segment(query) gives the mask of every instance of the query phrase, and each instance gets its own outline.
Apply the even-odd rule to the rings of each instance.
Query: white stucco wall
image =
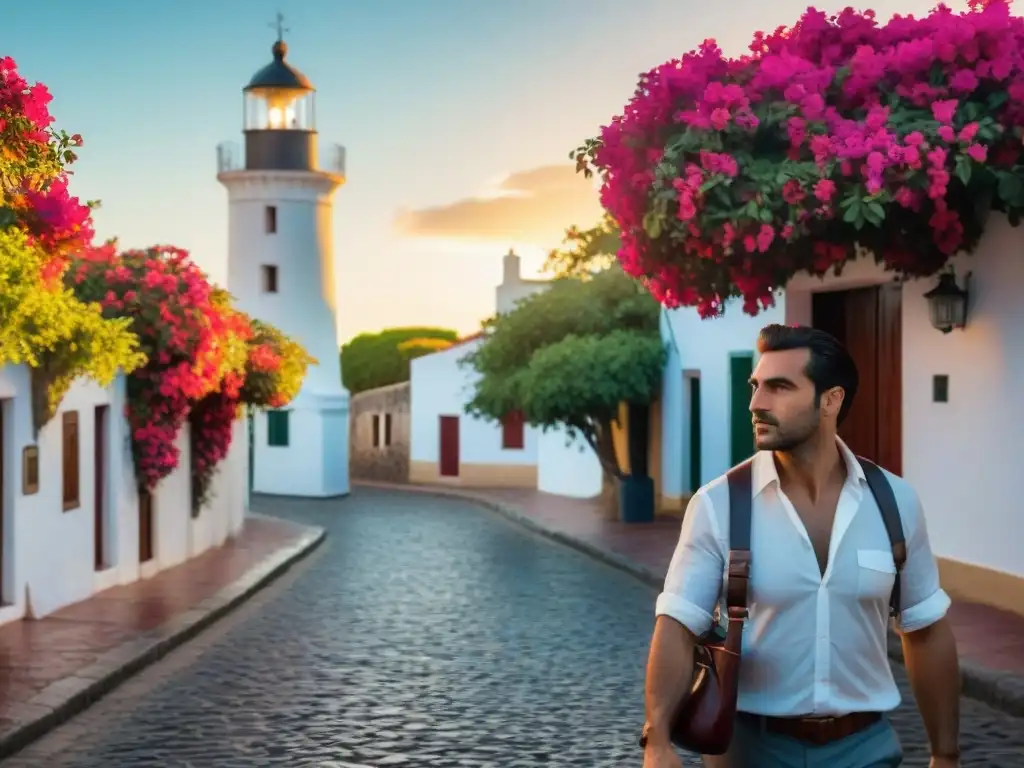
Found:
[[[598,458],[588,443],[580,437],[571,440],[563,428],[553,428],[538,434],[538,490],[548,493],[580,498],[589,498],[600,494],[602,489],[602,470]]]
[[[233,446],[219,498],[199,515],[206,532],[194,533],[190,511],[191,497],[187,430],[179,436],[178,445],[183,450],[180,466],[156,488],[154,510],[155,559],[140,568],[138,500],[127,425],[123,416],[126,384],[121,376],[106,390],[87,380],[74,382],[56,414],[35,437],[32,424],[29,370],[24,366],[0,367],[0,394],[3,417],[3,590],[0,624],[28,615],[41,617],[112,586],[127,583],[179,563],[224,539],[220,532],[238,531],[244,516],[246,463],[243,423],[240,459]],[[94,561],[96,452],[95,447],[96,406],[108,406],[105,457],[104,531],[106,568],[97,572]],[[63,414],[72,411],[78,413],[79,447],[79,503],[75,508],[63,509]],[[36,444],[39,455],[39,486],[37,492],[24,494],[22,480],[23,448]]]
[[[458,416],[460,427],[460,456],[462,463],[484,464],[535,465],[537,461],[538,429],[528,426],[524,429],[524,449],[502,449],[502,428],[500,423],[475,418],[465,413],[464,408],[472,396],[476,373],[467,367],[460,367],[458,362],[481,343],[477,338],[436,353],[411,360],[410,431],[410,461],[438,463],[440,456],[440,415]]]
[[[661,321],[662,337],[669,349],[662,389],[662,496],[679,497],[690,490],[688,449],[689,441],[689,406],[684,377],[694,375],[701,377],[701,484],[707,483],[731,467],[729,366],[731,353],[755,351],[756,340],[761,327],[783,321],[785,297],[777,296],[775,306],[754,317],[744,314],[740,300],[730,301],[723,316],[704,321],[695,308],[681,308],[664,312]]]
[[[1024,561],[1016,535],[1020,519],[1020,426],[1024,420],[1024,314],[1020,297],[1024,287],[1024,229],[1010,227],[1003,216],[993,216],[976,254],[958,258],[955,263],[961,287],[967,272],[972,271],[967,328],[944,335],[930,326],[924,293],[936,285],[936,277],[905,283],[902,302],[903,472],[921,497],[936,555],[1024,577]],[[787,323],[810,321],[810,291],[824,287],[820,279],[802,278],[787,285]],[[867,259],[847,267],[840,278],[830,277],[826,284],[830,290],[875,283],[892,278]],[[932,377],[937,374],[949,375],[949,402],[932,402]]]

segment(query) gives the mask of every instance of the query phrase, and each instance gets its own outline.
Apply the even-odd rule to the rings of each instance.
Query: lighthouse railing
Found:
[[[244,169],[244,157],[240,146],[233,142],[224,141],[217,145],[217,169],[218,173],[225,173]]]

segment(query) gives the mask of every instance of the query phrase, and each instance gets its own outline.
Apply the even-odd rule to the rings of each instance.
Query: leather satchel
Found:
[[[694,656],[694,671],[689,692],[683,699],[672,720],[671,740],[678,747],[705,755],[721,755],[727,751],[732,740],[737,704],[743,628],[748,612],[747,602],[751,560],[750,543],[752,500],[752,459],[736,466],[727,473],[730,504],[730,551],[728,557],[726,591],[727,629],[723,631],[717,621],[708,633],[698,639]]]
[[[695,649],[693,677],[688,695],[684,697],[672,720],[671,739],[676,746],[704,755],[723,755],[729,750],[736,717],[743,627],[748,614],[748,595],[751,561],[752,459],[736,466],[727,473],[730,505],[730,549],[727,567],[726,595],[727,627],[724,632],[717,622],[710,631],[699,639]],[[880,510],[892,548],[896,572],[890,603],[890,616],[897,617],[900,605],[900,572],[905,562],[907,553],[900,515],[893,491],[881,469],[866,459],[858,457],[870,490]]]

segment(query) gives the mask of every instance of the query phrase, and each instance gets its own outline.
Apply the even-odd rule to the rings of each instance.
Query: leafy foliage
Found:
[[[443,343],[447,346],[456,340],[459,335],[454,330],[432,327],[405,327],[384,330],[378,333],[364,333],[355,337],[341,348],[341,363],[343,384],[352,394],[410,380],[409,362],[412,358],[444,348],[440,346],[430,350],[430,345]]]
[[[548,290],[529,296],[512,311],[489,320],[483,343],[464,357],[462,362],[480,374],[467,413],[495,421],[518,409],[529,424],[546,428],[560,426],[585,439],[595,450],[607,474],[621,476],[612,441],[612,427],[620,403],[648,404],[657,396],[665,354],[659,334],[659,305],[644,289],[615,266],[588,279],[568,278],[555,281]]]
[[[621,246],[621,240],[618,229],[613,218],[607,212],[600,223],[589,229],[582,230],[574,226],[567,230],[561,246],[549,252],[543,270],[553,274],[555,278],[574,277],[590,277],[593,273],[606,269],[614,263],[616,254]]]

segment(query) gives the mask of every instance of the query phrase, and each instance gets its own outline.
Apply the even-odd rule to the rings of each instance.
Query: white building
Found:
[[[108,588],[150,576],[224,542],[242,528],[247,504],[247,465],[245,424],[237,421],[231,449],[215,475],[210,502],[195,516],[191,515],[191,483],[189,437],[187,424],[177,440],[181,454],[179,467],[159,484],[154,494],[140,499],[133,469],[127,422],[124,418],[125,382],[122,376],[106,389],[83,379],[73,384],[53,418],[34,435],[30,373],[26,366],[4,366],[0,373],[0,624],[26,617],[40,617]]]
[[[285,62],[288,47],[279,39],[272,48],[273,61],[254,75],[244,90],[244,161],[223,145],[219,147],[218,180],[227,188],[229,205],[229,247],[227,287],[243,311],[275,326],[304,345],[318,363],[310,368],[300,393],[286,409],[257,414],[254,425],[254,492],[309,497],[330,497],[349,493],[349,394],[342,385],[337,334],[331,199],[344,180],[344,152],[338,145],[330,148],[327,164],[319,162],[314,108],[315,90],[307,77]]]
[[[413,359],[410,364],[410,444],[409,481],[415,483],[442,483],[478,486],[537,487],[537,429],[527,426],[517,414],[511,414],[500,424],[465,414],[465,406],[472,396],[476,371],[459,364],[461,360],[481,343],[481,334],[461,340],[443,351]]]
[[[919,493],[946,590],[961,598],[1024,613],[1024,557],[1017,543],[1020,518],[1020,426],[1024,419],[1024,320],[1020,299],[1024,286],[1024,229],[1012,228],[1002,215],[993,215],[976,253],[953,260],[959,286],[969,283],[966,324],[943,334],[933,326],[925,293],[938,286],[937,276],[899,283],[867,257],[846,266],[842,275],[822,279],[804,275],[792,279],[774,309],[755,318],[745,316],[738,305],[729,307],[725,318],[701,322],[688,310],[672,313],[681,375],[666,378],[665,399],[677,404],[663,410],[665,492],[691,490],[695,484],[688,478],[691,378],[700,381],[700,481],[705,483],[734,463],[740,450],[727,443],[731,431],[720,428],[731,414],[739,419],[739,400],[730,406],[732,383],[740,377],[734,353],[751,353],[758,329],[769,322],[811,324],[829,331],[844,342],[857,362],[862,382],[851,413],[839,432],[853,449],[907,479]],[[669,474],[682,464],[681,483],[669,484]]]
[[[477,486],[537,488],[542,491],[585,498],[601,492],[601,469],[593,450],[582,440],[570,441],[563,430],[552,429],[545,432],[525,424],[519,414],[509,414],[501,424],[468,416],[464,410],[472,395],[476,372],[459,362],[482,342],[482,334],[466,337],[446,350],[411,360],[410,447],[409,480],[415,483],[441,483]],[[520,257],[511,250],[503,258],[503,281],[495,290],[495,311],[500,314],[511,311],[519,301],[547,288],[549,281],[522,279]]]
[[[660,508],[666,512],[681,512],[692,492],[753,453],[753,436],[749,408],[750,392],[748,380],[753,368],[757,335],[763,325],[783,321],[781,303],[755,317],[744,314],[740,301],[731,301],[722,317],[702,320],[695,308],[681,308],[662,312],[661,330],[668,352],[660,402]]]

